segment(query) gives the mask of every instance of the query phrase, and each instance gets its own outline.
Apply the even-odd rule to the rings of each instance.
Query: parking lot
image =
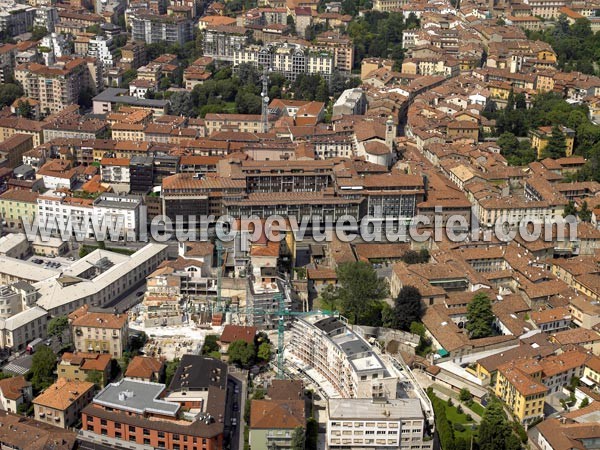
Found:
[[[27,260],[32,263],[33,263],[45,268],[59,270],[69,266],[73,263],[74,259],[73,257],[56,257],[40,256],[34,255]]]

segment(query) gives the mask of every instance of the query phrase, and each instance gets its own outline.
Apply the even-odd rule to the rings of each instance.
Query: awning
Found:
[[[589,387],[593,387],[595,384],[595,382],[584,376],[585,377],[580,378],[580,381]]]
[[[442,357],[448,356],[449,354],[449,352],[442,348],[440,349],[438,349],[437,353]]]

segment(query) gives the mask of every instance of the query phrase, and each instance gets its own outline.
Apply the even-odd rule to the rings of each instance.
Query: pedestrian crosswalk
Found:
[[[22,375],[26,374],[29,370],[28,368],[24,367],[11,363],[8,364],[2,368],[2,371],[6,373],[13,373],[18,375]]]

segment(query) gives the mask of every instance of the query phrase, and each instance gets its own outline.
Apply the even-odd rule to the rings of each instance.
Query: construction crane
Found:
[[[270,315],[277,316],[277,333],[278,337],[277,354],[277,379],[284,379],[284,373],[283,369],[284,365],[284,344],[285,322],[285,317],[297,317],[317,315],[340,316],[339,312],[326,310],[310,311],[305,312],[301,311],[291,311],[286,308],[284,296],[282,293],[276,293],[272,298],[278,302],[278,309],[275,311],[270,311],[262,309],[246,308],[244,312],[238,311],[238,314],[245,315]]]
[[[239,309],[235,312],[240,315],[250,316],[254,315],[273,316],[277,316],[277,332],[278,336],[277,355],[277,378],[280,379],[284,378],[283,365],[284,367],[284,344],[285,322],[285,317],[292,317],[317,315],[340,316],[339,312],[324,310],[302,312],[304,311],[291,311],[286,308],[284,294],[280,292],[273,294],[273,298],[277,303],[279,308],[275,311],[271,311],[260,308],[251,308],[247,306],[243,312]],[[217,312],[227,313],[228,307],[222,304],[221,290],[222,286],[222,273],[224,269],[225,262],[223,259],[223,247],[221,242],[217,238],[216,242],[217,256],[217,298],[213,310],[213,314]]]

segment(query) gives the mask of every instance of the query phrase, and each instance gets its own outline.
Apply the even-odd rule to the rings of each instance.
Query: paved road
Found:
[[[229,397],[233,398],[232,405],[228,405],[228,409],[232,414],[232,418],[235,417],[237,421],[237,426],[232,427],[231,441],[230,448],[233,450],[243,450],[244,446],[244,430],[246,425],[244,421],[243,414],[248,395],[247,388],[247,382],[248,372],[230,367],[229,373],[231,376],[230,378],[232,382],[230,388],[233,395]],[[237,403],[238,407],[237,411],[233,411],[233,403]],[[238,390],[238,394],[235,394],[236,386]]]

